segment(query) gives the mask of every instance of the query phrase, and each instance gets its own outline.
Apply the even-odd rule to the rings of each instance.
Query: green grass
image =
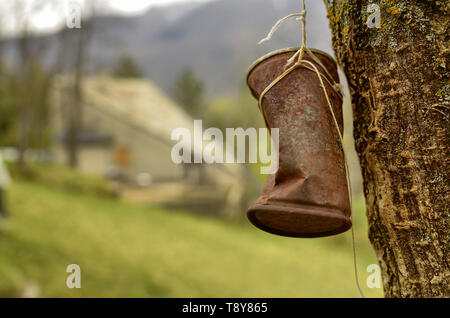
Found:
[[[316,239],[293,239],[274,236],[255,229],[248,222],[236,223],[184,213],[130,204],[116,199],[73,193],[57,187],[50,187],[31,182],[19,181],[10,188],[9,201],[12,216],[8,230],[0,232],[0,297],[21,296],[34,285],[41,297],[359,297],[354,278],[350,233],[330,238]],[[367,274],[365,268],[376,261],[365,236],[366,227],[360,201],[359,208],[355,221],[358,245],[361,283],[366,294],[373,297],[383,296],[381,290],[369,290],[365,285]],[[82,280],[80,289],[67,289],[65,282],[67,277],[66,268],[71,263],[80,264]]]
[[[94,176],[77,172],[73,169],[67,166],[51,164],[46,164],[32,163],[27,165],[26,171],[27,179],[41,184],[46,186],[57,187],[73,192],[84,194],[93,194],[98,196],[113,197],[117,196],[117,194],[109,182],[105,179],[98,176]],[[8,163],[8,169],[14,179],[23,179],[24,177],[23,172],[21,172],[18,165],[14,163]]]

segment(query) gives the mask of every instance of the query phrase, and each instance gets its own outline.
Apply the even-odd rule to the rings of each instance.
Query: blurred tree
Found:
[[[19,130],[19,145],[22,152],[29,148],[39,149],[48,147],[50,142],[50,127],[49,122],[50,118],[49,105],[51,82],[53,78],[53,74],[43,68],[40,61],[32,58],[29,62],[28,68],[23,76],[15,79],[15,101],[19,104],[20,119],[21,126]]]
[[[33,42],[29,27],[30,16],[44,10],[47,5],[56,5],[55,1],[36,1],[27,4],[18,0],[14,3],[12,16],[19,32],[16,48],[17,64],[7,66],[1,63],[0,70],[0,141],[3,146],[17,146],[19,153],[19,167],[22,172],[26,172],[26,152],[29,147],[38,148],[47,147],[50,141],[49,120],[49,93],[53,76],[55,69],[46,70],[42,67],[41,56],[45,48],[44,42]],[[0,55],[2,48],[0,43]]]
[[[75,59],[75,71],[73,84],[71,92],[69,94],[71,98],[68,98],[68,102],[66,105],[66,117],[64,118],[66,123],[66,133],[65,144],[67,156],[67,164],[72,167],[76,167],[78,165],[79,143],[79,137],[81,129],[83,112],[82,105],[82,82],[85,70],[86,48],[89,39],[89,35],[85,28],[76,29],[75,28],[70,30],[77,33],[78,38],[78,42]]]
[[[73,85],[71,95],[66,106],[66,117],[64,118],[67,127],[66,140],[67,164],[71,167],[77,167],[79,154],[79,137],[82,128],[83,108],[83,97],[82,84],[85,74],[85,69],[88,62],[88,52],[89,46],[94,30],[94,24],[93,20],[83,22],[83,27],[70,29],[70,32],[74,32],[78,36],[75,58],[75,68]],[[90,11],[89,16],[95,15],[96,0],[90,3]]]
[[[199,115],[204,109],[204,86],[202,82],[196,76],[194,72],[190,69],[185,69],[180,75],[176,83],[175,92],[175,97],[177,101],[186,111],[192,115]]]
[[[125,54],[120,56],[116,67],[113,72],[113,75],[117,77],[128,78],[140,78],[144,77],[139,66],[137,62],[129,55]]]
[[[204,119],[208,127],[216,127],[225,132],[227,128],[236,128],[241,127],[245,129],[252,127],[257,128],[261,128],[265,127],[264,121],[258,107],[257,102],[252,96],[246,84],[242,88],[237,96],[219,96],[212,99],[205,113]],[[242,181],[245,186],[242,201],[242,211],[245,211],[253,200],[258,197],[267,176],[260,174],[260,163],[243,165],[245,176]],[[246,141],[246,158],[248,158],[250,149],[250,144]],[[237,145],[235,142],[235,151]]]
[[[15,135],[15,131],[16,123],[15,119],[17,115],[16,107],[14,107],[14,97],[12,93],[12,90],[10,78],[10,71],[7,66],[0,60],[0,146],[6,146],[10,147],[15,146],[17,140]]]
[[[237,96],[218,96],[212,99],[205,113],[205,119],[209,125],[223,129],[234,127],[241,127],[245,128],[252,127],[265,127],[263,119],[256,102],[245,84]]]
[[[40,61],[35,61],[32,65],[30,77],[34,87],[34,91],[31,94],[35,100],[34,101],[33,119],[30,124],[29,139],[29,147],[36,149],[48,149],[51,143],[52,133],[50,122],[50,97],[51,83],[54,77],[54,73],[45,69],[42,65]]]
[[[48,147],[50,142],[49,107],[49,92],[53,75],[49,72],[43,69],[39,60],[30,57],[27,60],[27,65],[19,72],[10,71],[3,79],[0,90],[8,89],[10,92],[1,94],[2,103],[1,110],[5,112],[7,116],[2,121],[5,125],[7,139],[2,141],[8,146],[17,145],[19,152],[19,163],[22,172],[26,172],[26,158],[25,154],[28,148],[43,148]]]

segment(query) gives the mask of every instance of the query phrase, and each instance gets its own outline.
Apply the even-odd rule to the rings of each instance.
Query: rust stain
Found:
[[[279,128],[279,169],[275,174],[269,176],[261,195],[249,209],[247,213],[248,218],[256,227],[274,234],[293,237],[321,237],[341,233],[351,228],[349,197],[345,173],[344,156],[339,140],[335,138],[336,129],[316,73],[303,68],[298,68],[288,75],[267,92],[263,99],[261,106],[269,128]],[[253,95],[257,99],[267,86],[284,71],[286,62],[296,50],[291,51],[283,50],[272,53],[255,64],[249,72],[247,81]],[[315,54],[333,77],[328,79],[332,82],[339,82],[335,60],[325,54],[315,50]],[[341,130],[343,132],[342,97],[332,99],[333,108]],[[326,83],[326,89],[329,95],[334,89]],[[308,55],[304,58],[315,63]]]

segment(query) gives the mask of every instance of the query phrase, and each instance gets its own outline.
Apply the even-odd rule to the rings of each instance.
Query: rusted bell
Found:
[[[347,185],[343,149],[325,96],[316,72],[303,68],[297,68],[275,85],[264,95],[261,106],[268,128],[279,128],[279,169],[275,174],[269,175],[261,195],[253,205],[248,209],[247,216],[256,227],[274,234],[293,237],[317,237],[333,235],[346,231],[351,227],[349,195]],[[286,70],[286,62],[296,52],[297,48],[274,51],[258,60],[249,70],[247,81],[253,95],[258,99],[266,87]],[[310,49],[328,71],[328,79],[332,83],[339,83],[336,62],[324,52]],[[341,132],[343,132],[342,97],[324,80],[329,97]],[[323,75],[327,72],[306,53],[303,59],[312,62]]]

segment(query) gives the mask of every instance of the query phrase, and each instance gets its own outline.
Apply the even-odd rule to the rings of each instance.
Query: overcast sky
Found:
[[[33,12],[30,22],[30,29],[42,31],[46,32],[50,32],[54,30],[63,23],[68,12],[71,4],[76,3],[84,7],[94,0],[7,0],[9,1],[0,0],[0,25],[2,33],[9,35],[14,33],[18,30],[20,23],[17,19],[17,7],[20,6],[26,13]],[[103,14],[125,14],[132,15],[141,13],[153,6],[169,5],[170,4],[184,2],[203,2],[212,0],[95,0],[96,6],[96,12]],[[39,9],[34,8],[39,4]]]

